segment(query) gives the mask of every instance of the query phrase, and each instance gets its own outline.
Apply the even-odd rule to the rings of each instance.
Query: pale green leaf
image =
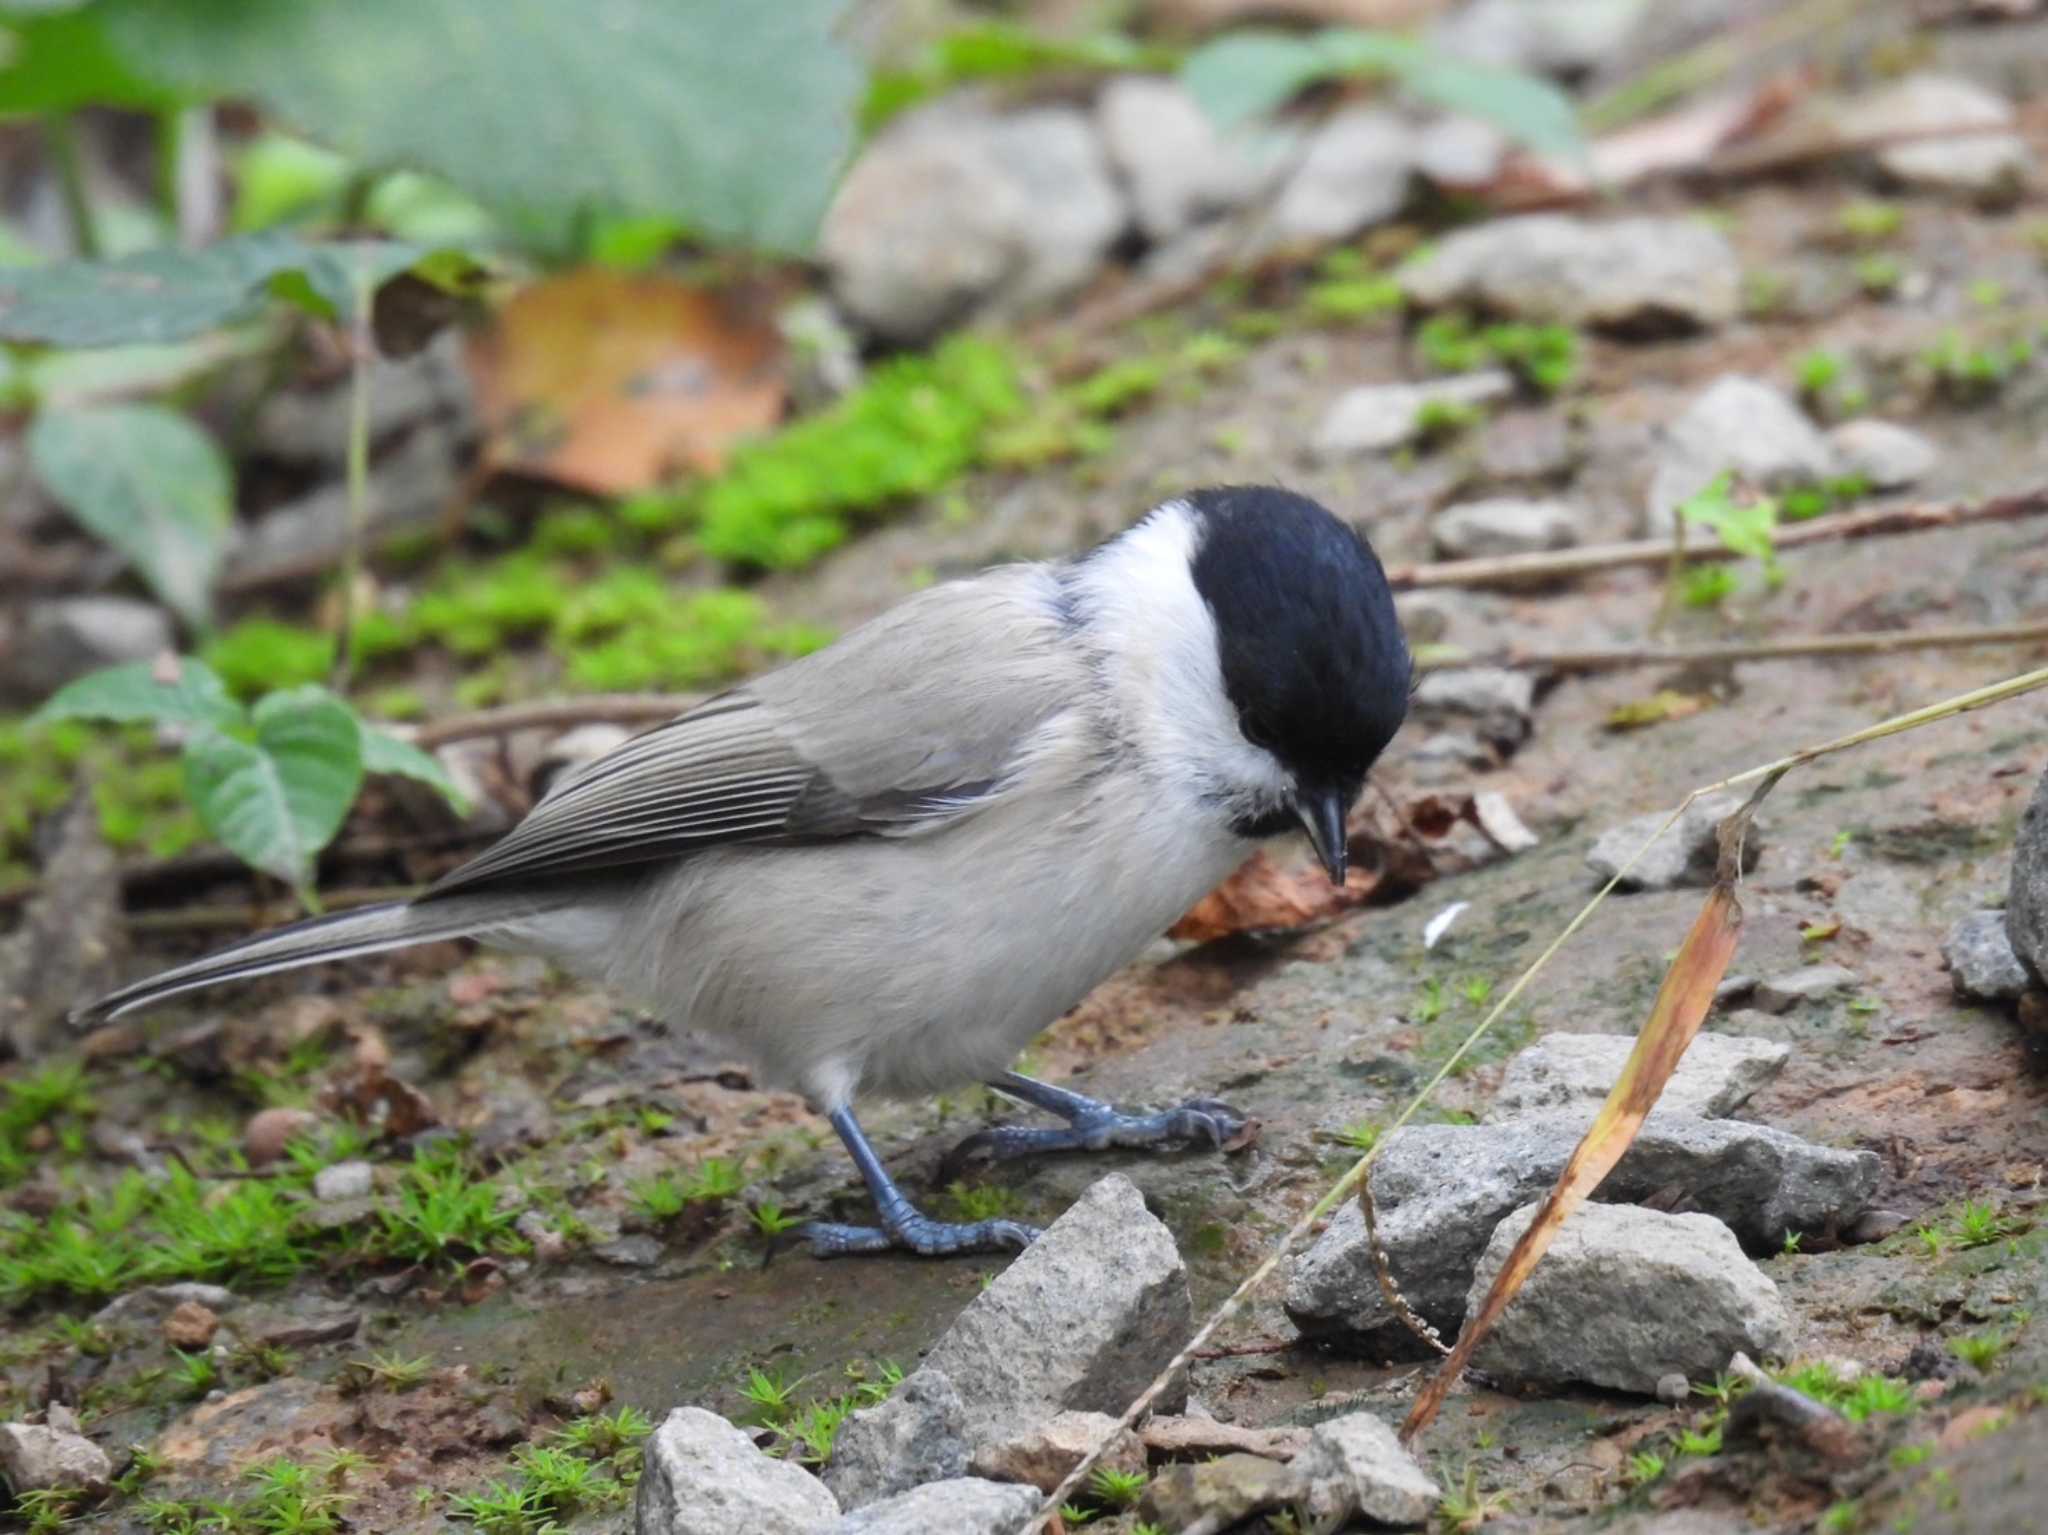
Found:
[[[1247,29],[1224,34],[1198,48],[1184,61],[1179,75],[1184,86],[1218,126],[1227,129],[1279,108],[1310,83],[1327,77],[1333,72],[1330,58],[1314,39],[1277,31]]]
[[[221,678],[200,660],[179,657],[174,664],[135,662],[102,669],[67,684],[41,706],[31,718],[40,724],[70,719],[225,728],[243,722],[246,712],[229,694]]]
[[[254,708],[255,738],[252,742],[207,729],[189,742],[183,759],[187,794],[210,833],[244,861],[287,882],[304,895],[310,888],[316,857],[338,831],[360,787],[364,771],[361,730],[353,711],[323,688],[306,687],[269,694]]]
[[[168,343],[186,339],[253,316],[266,300],[266,285],[276,273],[304,264],[308,246],[287,234],[268,232],[234,238],[197,252],[162,248],[111,261],[69,261],[31,269],[0,272],[0,340],[80,347]]]
[[[232,516],[232,472],[224,455],[209,436],[180,414],[158,406],[126,405],[45,411],[37,417],[28,435],[30,462],[43,485],[77,520],[125,556],[160,598],[196,628],[209,623],[212,585],[219,569]]]
[[[466,813],[469,807],[467,799],[440,761],[432,755],[364,722],[360,722],[363,766],[366,772],[406,777],[428,785],[438,791],[458,813]]]
[[[1558,85],[1535,74],[1489,67],[1435,52],[1426,52],[1400,78],[1411,94],[1433,105],[1487,121],[1509,137],[1536,152],[1575,159],[1584,156],[1585,148],[1574,102]]]
[[[674,215],[705,236],[769,248],[807,249],[851,145],[861,68],[835,31],[845,0],[607,0],[597,8],[545,0],[358,0],[250,5],[244,0],[103,0],[100,12],[116,52],[135,71],[184,90],[247,99],[369,169],[409,168],[433,172],[497,207]]]

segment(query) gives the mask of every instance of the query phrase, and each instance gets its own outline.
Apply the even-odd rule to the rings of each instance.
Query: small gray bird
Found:
[[[1244,1121],[1213,1100],[1137,1115],[1005,1070],[1020,1050],[1236,868],[1258,842],[1299,826],[1335,883],[1345,877],[1345,815],[1406,712],[1412,668],[1381,566],[1366,542],[1314,501],[1275,488],[1204,489],[1161,505],[1128,530],[1071,561],[1008,566],[922,592],[826,648],[635,737],[561,781],[509,835],[413,900],[298,922],[113,993],[85,1011],[101,1019],[223,981],[457,936],[545,957],[634,998],[674,1025],[710,1031],[753,1059],[763,1081],[799,1090],[836,1127],[879,1208],[878,1228],[814,1222],[805,1233],[819,1255],[903,1248],[928,1255],[1022,1246],[1038,1233],[1015,1220],[943,1223],[918,1212],[885,1169],[852,1114],[861,1094],[912,1095],[977,1081],[1067,1121],[1064,1129],[997,1128],[973,1139],[989,1155],[1229,1139]]]

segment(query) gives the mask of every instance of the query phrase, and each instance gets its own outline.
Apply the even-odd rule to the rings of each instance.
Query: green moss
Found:
[[[1515,322],[1480,325],[1461,313],[1449,312],[1433,316],[1418,329],[1415,343],[1424,359],[1439,372],[1464,373],[1495,366],[1508,368],[1527,388],[1548,397],[1571,385],[1579,373],[1581,343],[1577,332],[1565,325]]]
[[[509,640],[536,635],[556,622],[569,598],[560,571],[536,553],[521,552],[487,564],[457,564],[443,571],[436,583],[413,604],[405,624],[415,636],[436,641],[459,655],[480,656],[496,651]]]
[[[248,702],[271,690],[324,681],[333,669],[336,645],[335,636],[263,618],[248,619],[214,636],[200,651],[201,658],[221,676],[233,693]]]
[[[562,506],[544,513],[535,524],[529,546],[541,554],[581,556],[600,555],[612,552],[620,543],[619,525],[613,516],[598,508],[589,506]]]

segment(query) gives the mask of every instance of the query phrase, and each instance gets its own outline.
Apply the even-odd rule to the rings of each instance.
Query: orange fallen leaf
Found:
[[[471,342],[468,357],[485,431],[484,464],[490,470],[528,473],[599,494],[616,495],[648,488],[686,470],[715,473],[735,439],[770,428],[780,418],[785,396],[782,340],[758,294],[717,292],[664,276],[585,268],[533,284],[515,295]]]
[[[1377,874],[1355,869],[1342,887],[1332,886],[1320,867],[1282,868],[1262,849],[1168,929],[1168,937],[1201,943],[1240,933],[1294,929],[1320,922],[1363,903],[1377,886]]]

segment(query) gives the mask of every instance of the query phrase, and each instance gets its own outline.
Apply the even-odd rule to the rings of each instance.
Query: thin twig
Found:
[[[368,516],[369,403],[371,362],[374,352],[371,325],[373,290],[366,264],[358,263],[350,278],[350,402],[346,456],[347,523],[342,563],[341,611],[333,675],[334,691],[345,695],[353,676],[356,620]]]
[[[1415,563],[1387,568],[1387,580],[1395,590],[1498,585],[1548,580],[1625,567],[1665,565],[1672,556],[1672,539],[1653,538],[1555,551],[1457,561]],[[1816,543],[1928,531],[1984,522],[2015,520],[2048,512],[2048,486],[1974,502],[1918,502],[1823,517],[1781,528],[1774,532],[1774,547],[1780,551]],[[1732,560],[1744,557],[1719,545],[1692,550],[1691,561]]]
[[[1024,1535],[1044,1531],[1060,1507],[1083,1485],[1101,1454],[1123,1429],[1130,1429],[1322,1219],[1361,1186],[1390,1137],[1422,1109],[1442,1083],[1521,996],[1536,977],[1588,921],[1655,842],[1671,829],[1694,801],[1706,794],[1785,772],[1787,768],[1827,754],[2012,698],[2048,685],[2048,667],[1892,719],[1749,770],[1690,793],[1538,955],[1407,1104],[1383,1134],[1314,1205],[1298,1217],[1267,1255],[1212,1312],[1185,1346],[1126,1408],[1118,1421],[1074,1467],[1038,1509]]]
[[[97,259],[102,253],[102,243],[88,185],[84,160],[73,115],[66,112],[49,112],[42,117],[43,131],[72,233],[76,255],[86,259]]]
[[[1905,651],[2048,643],[2048,621],[2014,625],[1913,630],[1892,630],[1840,635],[1802,635],[1767,641],[1686,646],[1607,647],[1556,651],[1508,651],[1468,656],[1436,654],[1417,662],[1417,671],[1448,670],[1479,666],[1526,669],[1563,674],[1629,669],[1724,664],[1767,660],[1889,654]]]

